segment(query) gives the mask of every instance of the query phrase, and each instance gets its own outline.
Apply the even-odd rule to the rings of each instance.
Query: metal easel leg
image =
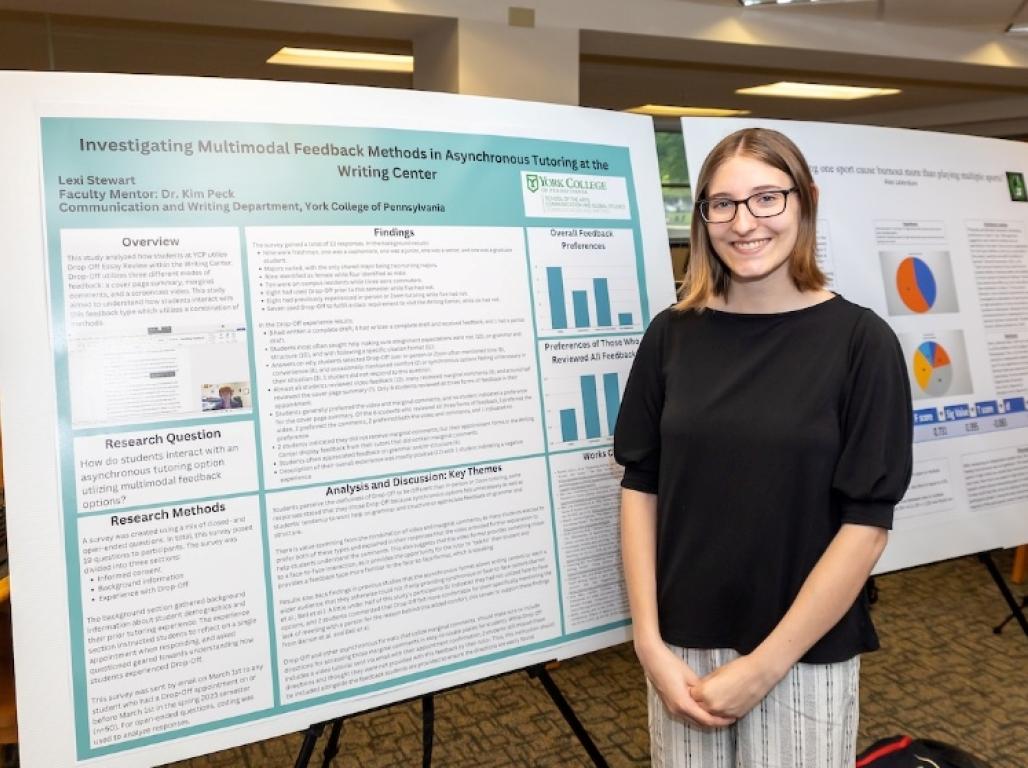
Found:
[[[422,768],[431,768],[432,757],[434,738],[434,722],[435,718],[434,697],[432,694],[421,696],[422,714],[422,731],[423,751]]]
[[[312,756],[318,739],[325,728],[326,722],[311,724],[306,731],[294,768],[308,768]]]
[[[1012,617],[1017,620],[1026,636],[1028,636],[1028,622],[1023,611],[1023,606],[1019,605],[1010,590],[994,562],[989,552],[978,554],[978,559],[985,565],[1010,608],[1012,613]],[[1002,623],[998,629],[1002,629]],[[994,632],[998,631],[994,628]]]
[[[609,768],[608,764],[599,750],[550,675],[542,663],[525,669],[531,678],[538,679],[586,751],[596,768]]]

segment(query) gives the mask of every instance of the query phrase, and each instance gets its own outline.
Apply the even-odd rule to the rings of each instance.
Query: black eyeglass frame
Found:
[[[696,206],[704,223],[725,224],[733,221],[738,213],[739,205],[744,204],[753,218],[772,218],[783,214],[787,208],[789,195],[798,192],[799,188],[795,186],[787,189],[769,189],[754,193],[746,198],[737,200],[726,198],[706,198],[696,201]],[[753,211],[749,202],[754,198],[767,193],[780,193],[785,195],[782,210],[773,214],[759,214]],[[708,217],[708,204],[715,202],[731,202],[736,205],[731,218],[721,221],[711,221]]]

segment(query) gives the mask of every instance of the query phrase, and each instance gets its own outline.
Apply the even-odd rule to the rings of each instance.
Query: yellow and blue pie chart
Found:
[[[913,365],[914,376],[918,385],[925,394],[934,397],[944,395],[949,389],[953,376],[953,368],[951,360],[945,349],[935,341],[925,341],[918,346],[914,354]]]

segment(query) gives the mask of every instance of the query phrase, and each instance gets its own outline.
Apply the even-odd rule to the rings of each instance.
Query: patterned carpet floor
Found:
[[[1010,612],[984,566],[974,558],[963,558],[877,578],[881,598],[873,611],[884,649],[863,658],[860,749],[884,736],[901,733],[951,742],[988,761],[992,768],[1028,768],[1028,639],[1013,621],[997,636],[991,629]],[[434,767],[445,768],[590,768],[591,763],[540,685],[523,673],[516,673],[436,696]],[[649,766],[644,678],[628,644],[562,662],[552,675],[612,768]],[[332,768],[404,768],[421,765],[421,706],[412,702],[346,719],[339,754],[331,763]],[[294,765],[303,734],[289,735],[172,764],[165,768],[289,768]],[[1009,575],[1011,558],[1009,551],[996,558],[1003,573]],[[310,765],[320,766],[324,735]],[[1024,585],[1012,589],[1017,597],[1028,590]]]

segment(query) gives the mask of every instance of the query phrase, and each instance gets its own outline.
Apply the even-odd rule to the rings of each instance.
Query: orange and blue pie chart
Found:
[[[896,286],[900,298],[907,308],[916,313],[928,312],[935,303],[937,296],[937,286],[935,278],[930,268],[923,260],[913,256],[908,256],[899,264],[896,274]]]
[[[944,348],[934,341],[926,341],[919,345],[914,354],[913,367],[914,375],[918,385],[925,394],[934,397],[946,394],[952,381],[953,375],[953,368],[950,357]]]

